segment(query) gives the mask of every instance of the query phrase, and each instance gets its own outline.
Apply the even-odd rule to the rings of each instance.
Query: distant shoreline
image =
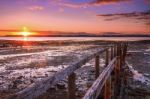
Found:
[[[35,41],[37,40],[33,41],[35,40],[30,41],[29,39],[29,41],[19,40],[10,40],[0,39],[0,48],[7,47],[14,47],[21,46],[19,47],[24,46],[66,46],[74,44],[85,44],[83,45],[88,44],[92,44],[97,45],[102,44],[102,43],[107,45],[109,42],[109,44],[113,44],[117,42],[121,42],[136,43],[145,43],[143,44],[148,43],[150,43],[150,39],[133,40],[132,41],[128,40],[113,40],[109,39],[108,41],[108,39],[104,40],[105,39],[101,40],[103,39],[95,40],[81,40],[83,39],[79,40],[69,40],[71,39],[65,40],[60,40],[62,39],[58,40],[54,40],[48,39],[50,40]]]
[[[28,37],[150,37],[150,35],[31,35]],[[5,36],[0,36],[1,37],[24,37],[21,35],[7,35]]]

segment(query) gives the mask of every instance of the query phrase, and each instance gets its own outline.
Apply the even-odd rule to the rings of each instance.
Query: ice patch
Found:
[[[126,63],[129,68],[129,69],[133,74],[133,79],[137,81],[141,81],[140,82],[145,84],[149,86],[150,86],[150,79],[146,77],[142,74],[138,72],[138,71],[134,69],[132,65],[130,65],[127,61]]]
[[[31,84],[37,81],[40,81],[47,77],[50,77],[57,72],[62,70],[74,63],[76,61],[74,60],[69,63],[68,63],[66,58],[67,65],[64,61],[65,64],[61,63],[57,64],[57,66],[55,66],[55,63],[46,63],[58,57],[63,58],[63,57],[60,56],[69,56],[74,57],[74,56],[78,57],[76,59],[77,62],[80,58],[83,58],[90,54],[93,54],[90,52],[95,52],[101,49],[98,47],[96,48],[92,46],[65,46],[60,47],[60,46],[58,47],[53,47],[48,50],[40,52],[36,52],[17,54],[1,55],[0,58],[2,62],[3,60],[3,63],[0,63],[0,74],[1,72],[0,79],[0,90],[7,90],[11,89],[14,84],[13,82],[17,83],[17,85],[12,88],[17,90],[17,89],[21,90]],[[89,66],[94,66],[95,60],[93,62],[89,63],[85,64]],[[37,66],[33,63],[41,64],[43,66],[39,67]],[[99,60],[102,61],[104,60]],[[57,57],[55,57],[56,55]],[[45,63],[47,64],[44,64]]]
[[[6,75],[0,76],[0,90],[7,90],[11,87],[9,86],[13,86],[13,82],[15,81],[15,82],[19,81],[20,82],[17,86],[18,89],[20,89],[24,88],[29,85],[37,81],[40,81],[46,77],[50,77],[54,75],[57,72],[69,66],[66,65],[61,65],[56,67],[52,66],[48,66],[43,68],[27,68],[19,70],[11,70],[11,72],[10,73]],[[0,68],[0,70],[2,70],[5,68]]]
[[[0,72],[5,71],[6,67],[5,69],[5,66],[1,67],[0,68]]]
[[[150,55],[150,53],[144,53],[144,55]]]
[[[101,58],[100,61],[100,67],[104,67],[105,65],[105,60]]]
[[[139,53],[137,52],[142,52],[144,51],[134,50],[130,51],[132,50],[128,51],[130,53],[134,53],[132,52]]]
[[[95,59],[93,59],[91,60],[84,65],[83,64],[83,68],[85,66],[90,66],[95,67]],[[105,60],[101,58],[99,61],[99,63],[100,67],[104,67],[105,65]]]
[[[146,49],[145,51],[150,51],[150,49]]]
[[[26,56],[33,55],[31,56],[38,55],[43,55],[41,54],[49,56],[54,56],[67,55],[65,53],[61,52],[56,52],[48,51],[45,51],[41,52],[37,52],[31,53],[17,54],[1,55],[0,58],[1,59],[9,58],[13,57],[17,57],[22,56],[20,57]]]

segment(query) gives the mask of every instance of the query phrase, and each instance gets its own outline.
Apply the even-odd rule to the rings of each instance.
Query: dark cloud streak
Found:
[[[133,1],[131,0],[94,0],[90,3],[93,4],[91,3],[95,4],[108,3],[115,3],[127,1]]]
[[[80,1],[77,5],[77,3],[69,2],[68,3],[67,0],[52,0],[51,2],[57,3],[59,5],[64,7],[73,8],[85,8],[93,6],[98,6],[110,4],[115,4],[120,2],[131,1],[133,0],[94,0],[90,1],[90,0],[89,1],[87,0],[87,1],[83,3],[84,2],[81,3]],[[67,2],[65,2],[63,1],[65,1]]]
[[[150,25],[150,10],[146,10],[148,11],[138,12],[124,13],[109,14],[98,14],[97,16],[104,19],[106,21],[112,21],[124,18],[131,19],[132,19],[139,22],[139,21],[142,22],[146,23],[146,25]]]

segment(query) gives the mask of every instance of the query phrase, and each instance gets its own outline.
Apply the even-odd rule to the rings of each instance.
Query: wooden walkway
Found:
[[[80,60],[63,70],[55,74],[53,77],[42,80],[42,81],[31,85],[27,88],[17,93],[11,95],[10,98],[11,99],[34,99],[48,90],[51,86],[55,85],[58,81],[62,80],[68,76],[68,99],[76,99],[76,94],[75,96],[76,90],[75,92],[76,87],[75,82],[76,75],[75,75],[74,71],[78,69],[83,65],[92,59],[95,58],[95,76],[96,80],[86,93],[83,99],[98,99],[96,98],[105,99],[117,99],[117,96],[119,96],[120,86],[121,86],[121,82],[120,78],[122,77],[121,73],[122,69],[122,65],[123,66],[125,62],[125,58],[127,50],[127,43],[125,42],[118,42],[120,43],[115,43],[114,45],[104,49],[102,49],[97,52],[90,55],[85,58]],[[105,68],[100,75],[100,72],[99,74],[100,65],[99,61],[100,57],[103,54],[105,54],[106,58],[105,59]]]

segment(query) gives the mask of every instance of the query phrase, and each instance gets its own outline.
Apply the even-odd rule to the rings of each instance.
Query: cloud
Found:
[[[123,18],[131,18],[144,19],[150,19],[150,10],[146,10],[148,11],[138,12],[124,13],[108,14],[99,14],[96,16],[103,17],[107,17],[107,18],[111,17],[115,17],[120,18],[118,17]]]
[[[85,8],[93,6],[97,6],[111,4],[115,4],[120,2],[131,1],[133,0],[91,0],[93,1],[89,0],[85,1],[86,2],[80,1],[72,2],[68,2],[68,0],[52,0],[50,1],[56,4],[64,7],[73,8]]]
[[[112,21],[124,18],[136,20],[134,21],[138,22],[136,21],[140,22],[138,21],[146,23],[146,25],[150,25],[150,10],[146,10],[148,11],[138,12],[124,13],[109,14],[98,14],[97,16],[104,19],[106,21]]]
[[[44,7],[42,6],[31,6],[27,8],[28,10],[33,11],[40,11],[44,10]]]
[[[98,5],[101,4],[106,4],[115,3],[128,1],[133,1],[131,0],[94,0],[90,3],[92,4],[96,4]]]
[[[117,4],[121,2],[125,2],[130,3],[134,1],[139,2],[143,1],[141,2],[145,3],[144,2],[147,4],[150,4],[150,0],[140,0],[142,1],[136,0],[88,0],[82,1],[84,0],[78,1],[80,0],[75,1],[71,0],[73,1],[69,0],[50,0],[48,1],[55,3],[53,4],[59,5],[64,7],[73,8],[84,8],[98,6],[112,4]]]
[[[82,4],[78,4],[68,3],[59,3],[58,5],[65,7],[72,8],[85,8],[89,6],[90,5],[86,3]]]

